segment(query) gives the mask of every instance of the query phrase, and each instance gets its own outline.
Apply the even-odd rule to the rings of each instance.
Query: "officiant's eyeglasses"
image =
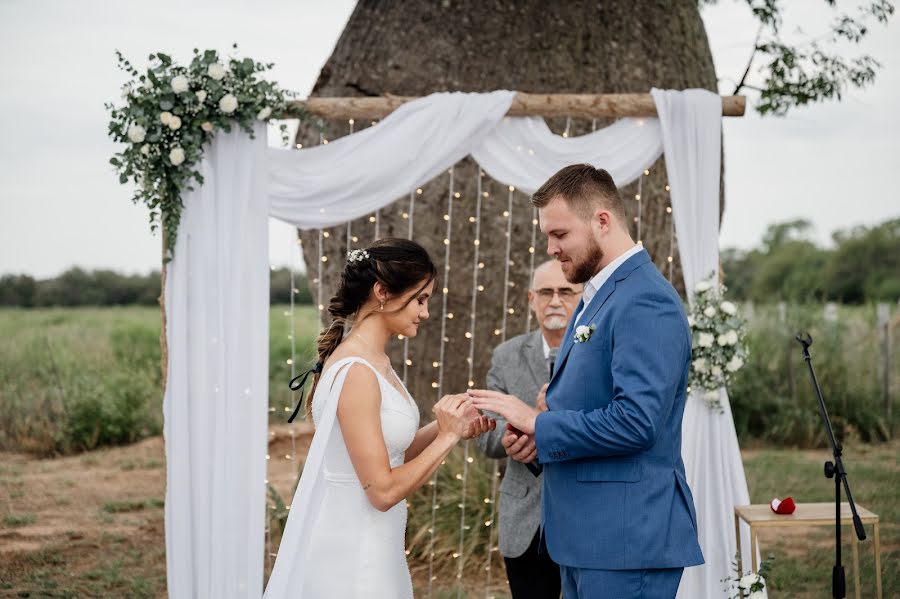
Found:
[[[560,300],[564,302],[569,302],[580,296],[584,292],[567,287],[562,288],[542,288],[534,291],[543,303],[551,301],[554,295],[559,295]]]

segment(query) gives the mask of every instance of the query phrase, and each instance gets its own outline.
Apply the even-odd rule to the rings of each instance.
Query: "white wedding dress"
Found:
[[[372,506],[363,490],[349,457],[336,416],[336,410],[344,381],[352,363],[364,364],[375,372],[381,394],[381,425],[392,468],[399,466],[418,429],[420,412],[407,391],[402,393],[367,361],[358,357],[347,357],[335,362],[322,374],[312,401],[312,411],[316,430],[290,510],[277,558],[264,595],[264,599],[349,599],[375,597],[398,599],[413,599],[412,584],[405,553],[406,501],[402,501],[385,512],[380,512]]]

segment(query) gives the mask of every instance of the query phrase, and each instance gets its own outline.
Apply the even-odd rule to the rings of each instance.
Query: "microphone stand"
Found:
[[[836,441],[832,425],[828,415],[824,400],[812,365],[809,348],[812,344],[812,339],[809,333],[795,335],[796,340],[803,346],[803,357],[807,364],[813,385],[818,401],[821,414],[833,452],[834,461],[826,461],[824,467],[824,474],[827,479],[835,478],[835,541],[836,559],[832,574],[832,598],[837,599],[844,599],[846,595],[846,585],[844,568],[841,561],[841,485],[843,485],[851,511],[856,536],[861,541],[866,540],[866,534],[859,516],[851,493],[842,459],[842,446]]]

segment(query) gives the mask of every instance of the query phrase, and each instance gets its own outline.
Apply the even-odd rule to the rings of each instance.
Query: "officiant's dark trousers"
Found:
[[[560,599],[561,585],[559,566],[551,560],[546,549],[539,553],[540,528],[525,553],[519,557],[513,558],[504,557],[509,585],[513,599]]]

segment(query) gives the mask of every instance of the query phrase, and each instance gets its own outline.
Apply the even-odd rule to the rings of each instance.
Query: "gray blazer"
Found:
[[[500,440],[506,431],[506,420],[492,413],[497,420],[496,429],[477,438],[478,447],[490,458],[507,458],[506,470],[499,488],[499,546],[502,556],[512,558],[519,557],[528,549],[540,524],[542,475],[537,478],[522,464],[508,458]],[[540,329],[512,338],[493,350],[491,367],[487,375],[486,385],[490,389],[513,395],[533,406],[540,388],[549,381],[549,365],[544,356]]]

